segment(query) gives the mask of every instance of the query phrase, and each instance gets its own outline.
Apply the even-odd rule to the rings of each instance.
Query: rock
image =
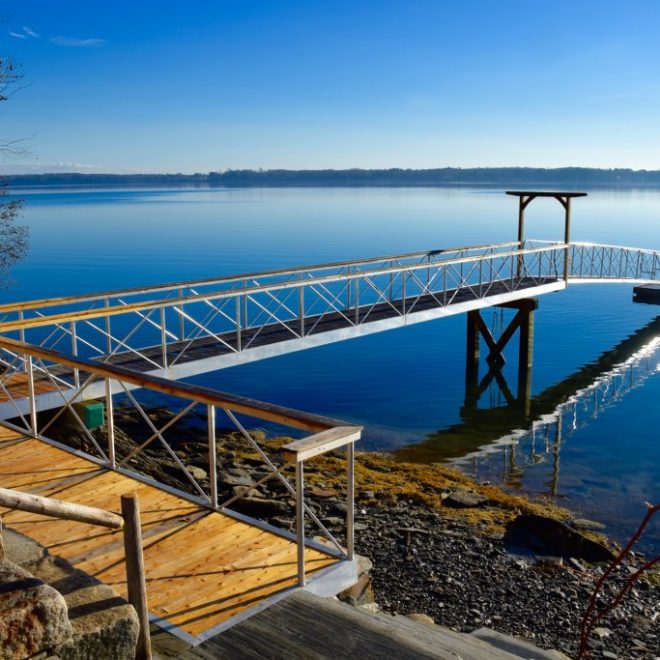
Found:
[[[234,474],[227,471],[224,470],[219,472],[218,477],[218,481],[226,487],[242,486],[243,487],[253,487],[256,483],[245,471],[233,470]],[[235,474],[237,472],[242,472],[242,474]]]
[[[189,465],[185,468],[191,476],[197,481],[205,480],[208,476],[206,471],[196,466]]]
[[[63,559],[51,555],[38,543],[12,530],[6,530],[7,554],[37,578],[62,594],[67,608],[72,632],[68,640],[53,650],[61,660],[81,660],[91,658],[97,659],[128,660],[134,656],[139,625],[135,611],[112,587],[102,584],[92,577],[76,569]]]
[[[614,553],[604,545],[587,538],[564,523],[550,518],[535,514],[520,514],[507,525],[505,541],[508,545],[528,547],[535,552],[560,556],[567,560],[571,558],[583,559],[589,562],[611,562],[615,557]]]
[[[250,488],[243,486],[234,486],[230,489],[232,490],[232,495],[234,496],[238,495],[242,497],[249,497],[258,498],[263,497],[261,493],[258,489],[254,488]]]
[[[443,501],[443,505],[455,508],[470,508],[482,506],[488,502],[488,498],[485,496],[480,494],[467,491],[453,491],[446,496]]]
[[[338,594],[337,598],[354,606],[363,607],[367,605],[374,604],[374,594],[370,576],[370,572],[373,566],[371,561],[368,557],[357,555],[357,569],[358,579],[357,583],[348,589]]]
[[[339,494],[337,492],[335,489],[327,488],[322,488],[315,486],[313,486],[306,491],[313,497],[323,499],[335,497]]]
[[[574,519],[569,523],[573,528],[584,531],[601,531],[605,529],[605,525],[599,522],[593,521],[586,519]]]
[[[25,570],[9,561],[1,560],[0,568],[0,658],[7,659],[31,657],[41,652],[49,651],[65,643],[72,636],[72,630],[67,613],[67,607],[63,597],[54,589]]]
[[[406,615],[409,619],[417,622],[425,624],[431,626],[435,626],[435,622],[433,618],[423,613],[411,613]]]
[[[585,568],[579,560],[574,557],[570,557],[568,560],[569,565],[576,570],[583,572],[585,571]]]
[[[597,627],[593,629],[593,634],[600,638],[606,638],[610,636],[612,632],[609,628],[603,627]]]
[[[365,499],[370,500],[375,499],[375,495],[374,491],[368,490],[362,490],[358,492],[358,498],[361,499]]]
[[[369,573],[365,573],[359,577],[355,585],[337,595],[337,598],[342,601],[354,606],[363,606],[375,602],[373,589],[370,578]]]
[[[278,500],[248,497],[237,500],[232,506],[236,510],[247,515],[255,517],[264,517],[268,518],[281,515],[286,513],[288,508],[286,503]]]

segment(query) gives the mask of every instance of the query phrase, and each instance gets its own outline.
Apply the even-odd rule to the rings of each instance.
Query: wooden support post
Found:
[[[143,660],[152,658],[147,601],[147,597],[140,520],[139,506],[137,494],[121,495],[121,507],[124,520],[124,541],[128,596],[129,603],[136,609],[140,626],[136,651],[136,660]]]
[[[564,242],[566,245],[565,251],[564,272],[564,280],[567,281],[570,273],[570,223],[571,219],[570,215],[571,211],[571,198],[567,197],[564,204],[565,212],[565,223]]]
[[[526,205],[524,196],[521,195],[519,198],[518,223],[518,246],[521,250],[524,242],[524,216]]]
[[[532,378],[533,351],[534,335],[534,310],[526,310],[519,326],[518,380],[517,397],[519,403],[523,406],[526,417],[530,413]]]
[[[481,313],[477,310],[467,312],[467,331],[465,387],[465,400],[464,404],[466,408],[470,408],[476,404],[476,400],[478,388],[480,348],[480,340],[479,327],[477,318]]]

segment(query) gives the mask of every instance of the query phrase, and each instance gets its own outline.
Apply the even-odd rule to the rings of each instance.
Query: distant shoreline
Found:
[[[500,188],[505,187],[541,189],[546,188],[564,189],[589,188],[627,189],[638,188],[660,188],[660,170],[603,169],[570,167],[549,169],[520,167],[516,168],[473,168],[397,169],[297,170],[236,170],[191,174],[104,174],[72,173],[8,174],[0,178],[11,187],[142,186],[166,187],[176,185],[229,188],[252,187],[465,187],[474,186]]]

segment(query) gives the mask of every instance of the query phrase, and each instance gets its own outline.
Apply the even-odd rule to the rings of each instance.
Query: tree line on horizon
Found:
[[[362,169],[358,168],[346,169],[295,170],[279,169],[241,169],[191,174],[159,174],[55,173],[7,175],[6,179],[14,186],[29,185],[120,185],[141,184],[162,185],[183,183],[224,187],[284,186],[440,186],[477,184],[498,186],[523,185],[548,186],[564,185],[569,187],[582,186],[660,186],[660,170],[635,170],[622,168],[606,169],[578,167],[548,168],[512,167],[457,168],[446,167],[430,169]]]

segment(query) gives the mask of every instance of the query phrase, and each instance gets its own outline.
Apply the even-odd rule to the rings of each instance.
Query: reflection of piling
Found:
[[[553,457],[552,476],[550,486],[550,494],[553,498],[557,496],[558,491],[560,464],[560,450],[562,438],[562,411],[560,408],[557,413],[556,434],[554,445],[552,451]]]
[[[519,407],[526,417],[530,413],[534,335],[533,331],[534,311],[538,305],[536,299],[524,299],[500,305],[517,310],[513,318],[497,339],[493,335],[484,321],[479,310],[472,311],[467,314],[466,345],[466,371],[464,408],[467,412],[476,410],[479,398],[494,380],[510,405]],[[502,372],[505,361],[503,353],[506,347],[517,332],[519,340],[518,355],[518,380],[517,395],[513,398]],[[480,348],[482,338],[489,350],[486,360],[489,368],[483,379],[479,380]]]

